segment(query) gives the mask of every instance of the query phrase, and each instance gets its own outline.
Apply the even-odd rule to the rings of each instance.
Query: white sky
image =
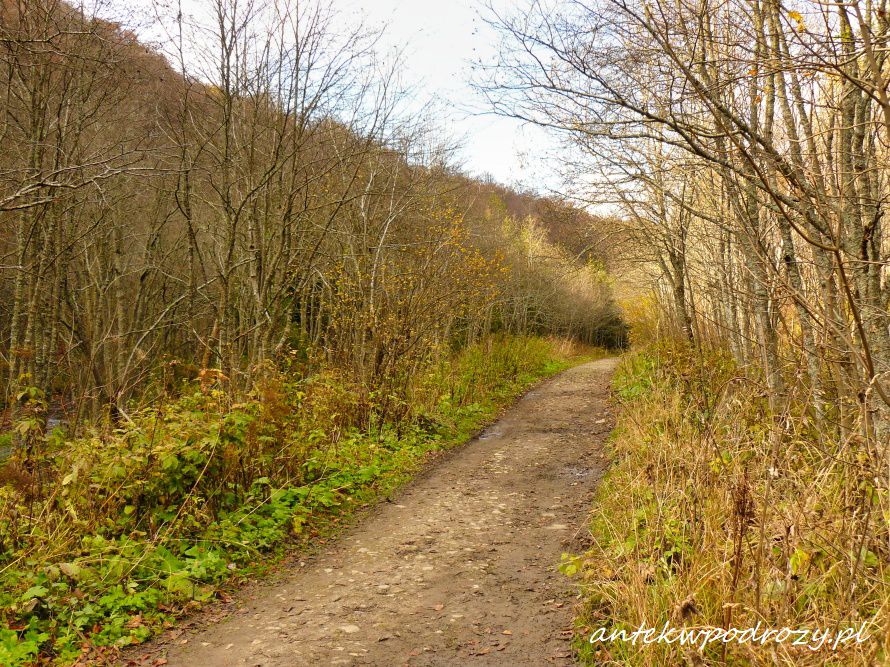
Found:
[[[525,126],[512,119],[482,113],[484,103],[470,86],[473,61],[491,61],[496,52],[498,36],[483,20],[485,8],[480,0],[333,0],[333,7],[344,10],[347,16],[362,16],[370,26],[386,25],[384,47],[404,50],[405,81],[418,90],[419,97],[437,99],[447,114],[447,119],[437,119],[451,135],[463,140],[459,156],[468,172],[478,176],[489,172],[500,183],[525,185],[537,188],[553,178],[541,160],[544,152],[555,149],[555,144],[540,128]],[[511,0],[500,0],[499,4],[509,6]]]

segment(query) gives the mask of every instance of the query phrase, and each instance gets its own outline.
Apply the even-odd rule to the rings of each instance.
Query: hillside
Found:
[[[321,7],[298,13],[220,4],[240,20],[206,28],[211,36],[187,59],[145,47],[125,28],[53,0],[3,3],[0,24],[4,152],[0,156],[0,386],[3,390],[0,453],[0,664],[99,661],[124,644],[143,640],[289,545],[314,545],[365,505],[396,488],[440,449],[462,442],[530,383],[578,361],[594,345],[621,346],[626,335],[601,258],[590,249],[581,254],[550,220],[573,213],[572,206],[471,179],[449,164],[447,147],[431,141],[422,123],[399,115],[391,79],[370,75],[371,44],[359,33],[344,36]]]

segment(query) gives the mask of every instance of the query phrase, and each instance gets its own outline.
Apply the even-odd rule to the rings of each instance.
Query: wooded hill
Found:
[[[128,30],[57,1],[4,1],[0,18],[4,149],[0,158],[0,341],[4,394],[10,406],[23,388],[32,388],[75,422],[109,406],[118,414],[149,385],[207,372],[233,387],[249,386],[256,368],[291,351],[343,367],[366,387],[397,384],[430,359],[438,347],[456,347],[493,331],[558,334],[597,344],[616,345],[623,337],[596,245],[574,246],[558,222],[569,216],[594,233],[596,220],[575,208],[467,178],[448,165],[448,150],[425,122],[405,119],[392,76],[373,56],[374,36],[360,29],[344,35],[326,10],[301,6],[293,11],[212,2],[205,32],[173,19],[163,55],[140,44]]]
[[[470,178],[451,165],[451,148],[396,87],[397,70],[375,57],[375,35],[360,28],[350,31],[320,4],[264,5],[223,0],[206,3],[204,22],[159,16],[152,26],[166,37],[149,49],[123,27],[56,0],[3,0],[0,6],[0,139],[0,392],[0,664],[96,662],[128,643],[144,640],[288,543],[317,544],[362,506],[388,494],[441,449],[464,441],[530,384],[563,368],[589,345],[622,345],[626,337],[602,258],[601,221],[567,204]]]

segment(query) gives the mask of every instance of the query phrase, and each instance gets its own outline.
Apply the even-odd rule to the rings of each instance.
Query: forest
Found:
[[[613,300],[595,219],[576,206],[468,178],[449,164],[449,145],[430,126],[399,113],[395,74],[375,57],[373,33],[334,30],[334,13],[320,5],[262,6],[223,0],[212,5],[206,26],[174,20],[166,54],[147,47],[128,29],[65,2],[24,0],[2,3],[0,46],[3,77],[0,171],[0,356],[4,405],[0,452],[0,664],[78,660],[82,652],[144,638],[161,628],[176,608],[208,598],[226,575],[290,538],[313,535],[341,513],[387,491],[432,450],[471,431],[532,379],[553,372],[589,346],[621,346],[627,332]]]
[[[618,423],[603,447],[610,463],[591,501],[586,542],[554,563],[574,585],[572,660],[589,665],[879,665],[890,659],[890,239],[884,215],[890,191],[890,26],[886,0],[827,3],[768,0],[534,0],[477,6],[498,41],[496,58],[475,64],[473,86],[492,114],[540,128],[559,141],[560,188],[508,186],[461,170],[456,144],[429,113],[416,113],[398,61],[381,55],[376,28],[347,25],[327,3],[202,0],[199,19],[163,2],[139,29],[105,7],[50,0],[0,0],[0,665],[113,664],[127,646],[149,640],[199,608],[231,597],[234,586],[292,551],[333,542],[342,528],[487,425],[535,383],[595,358],[621,355],[611,388]],[[588,642],[594,629],[632,629],[666,623],[694,628],[867,628],[868,639],[837,649],[735,643],[701,646]]]
[[[645,620],[671,618],[692,625],[746,628],[761,622],[774,627],[835,628],[867,623],[872,639],[841,655],[790,647],[725,644],[695,656],[679,644],[584,646],[593,664],[884,664],[887,659],[890,544],[890,238],[886,222],[890,157],[890,75],[887,2],[812,2],[680,0],[569,2],[532,2],[525,11],[492,17],[503,37],[501,59],[486,71],[489,100],[501,112],[552,129],[576,149],[567,163],[579,200],[613,203],[627,227],[626,261],[638,262],[655,286],[631,305],[633,351],[615,377],[617,398],[626,405],[612,444],[615,459],[591,518],[596,547],[570,564],[591,580],[582,618],[589,624],[636,628]]]

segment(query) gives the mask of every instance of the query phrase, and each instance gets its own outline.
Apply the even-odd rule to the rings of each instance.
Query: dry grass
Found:
[[[615,393],[623,409],[611,443],[614,462],[600,490],[592,523],[594,547],[574,563],[584,592],[579,624],[582,640],[598,627],[635,629],[642,625],[660,628],[667,622],[676,627],[781,627],[836,630],[868,623],[866,642],[816,651],[792,644],[712,643],[701,650],[677,644],[579,643],[586,663],[655,666],[683,664],[778,665],[886,665],[888,650],[889,587],[887,494],[881,452],[854,433],[838,434],[813,429],[792,400],[780,417],[770,419],[765,394],[756,378],[748,377],[719,352],[698,356],[685,348],[652,345],[625,358],[615,378]]]

